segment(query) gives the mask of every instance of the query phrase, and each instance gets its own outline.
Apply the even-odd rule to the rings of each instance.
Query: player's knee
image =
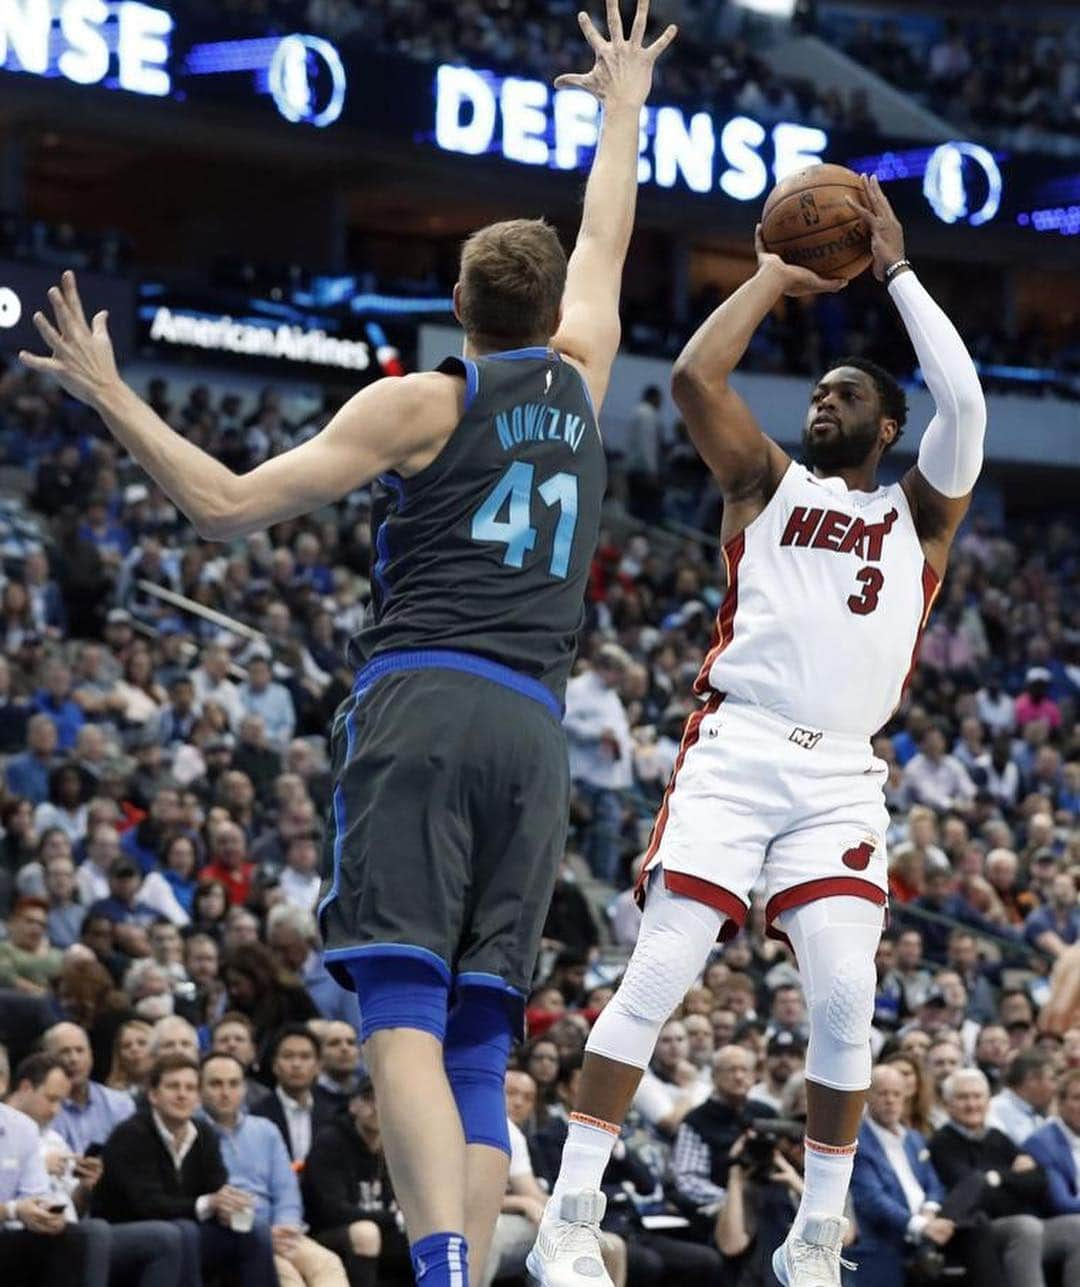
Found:
[[[351,1250],[355,1255],[368,1258],[377,1258],[381,1251],[381,1231],[376,1223],[369,1221],[357,1221],[349,1226],[348,1233]]]
[[[467,1143],[488,1145],[509,1154],[510,1146],[505,1107],[505,1074],[513,1038],[516,1003],[512,997],[495,987],[468,984],[459,987],[458,999],[449,1016],[444,1045],[444,1066],[458,1109]]]
[[[441,963],[422,955],[412,956],[377,951],[364,953],[348,963],[347,968],[355,987],[361,1018],[361,1040],[366,1043],[377,1033],[395,1029],[406,1029],[425,1032],[443,1041],[446,1031],[449,985]]]
[[[645,931],[640,937],[619,987],[604,1013],[613,1008],[632,1021],[653,1025],[658,1029],[674,1012],[697,977],[702,964],[687,937],[676,929],[660,928],[652,932]]]
[[[811,1034],[806,1063],[806,1075],[810,1080],[838,1090],[861,1090],[869,1086],[872,1060],[870,1046],[876,978],[873,962],[860,953],[843,958],[836,964],[823,995],[810,1009]]]
[[[869,1041],[873,1015],[876,984],[876,974],[873,961],[862,954],[845,956],[836,964],[824,1005],[824,1019],[830,1038],[842,1045],[860,1046]]]

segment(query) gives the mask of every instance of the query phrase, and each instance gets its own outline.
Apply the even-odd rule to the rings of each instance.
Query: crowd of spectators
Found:
[[[244,1283],[364,1284],[408,1278],[407,1248],[379,1145],[378,1112],[360,1062],[354,1002],[321,969],[315,915],[322,822],[330,791],[325,729],[352,678],[342,646],[362,620],[372,562],[367,494],[231,547],[205,544],[84,413],[34,377],[10,370],[0,378],[0,423],[12,496],[0,511],[0,1036],[12,1063],[4,1139],[23,1140],[26,1169],[0,1171],[0,1202],[15,1202],[0,1238],[3,1281],[41,1283],[131,1281],[150,1287],[189,1287],[201,1260]],[[874,744],[887,764],[893,921],[879,952],[874,1085],[855,1175],[851,1253],[869,1287],[900,1287],[908,1258],[925,1278],[951,1263],[1030,1287],[1046,1264],[1063,1287],[1080,1273],[1080,908],[1080,749],[1076,727],[1080,672],[1080,539],[1063,523],[995,530],[975,520],[959,541],[906,706]],[[608,524],[594,562],[580,664],[566,696],[573,790],[571,843],[555,889],[525,1045],[507,1073],[508,1114],[515,1126],[510,1184],[483,1283],[519,1276],[560,1152],[589,1025],[612,994],[638,926],[629,884],[676,755],[695,677],[724,588],[715,546],[630,522],[670,519],[715,532],[718,502],[685,435],[667,440],[655,391],[647,391],[631,425],[630,453],[614,470]],[[717,1284],[771,1284],[768,1255],[784,1234],[800,1189],[806,1009],[790,955],[764,935],[758,906],[749,931],[720,949],[663,1033],[608,1174],[607,1259],[616,1286],[668,1283],[689,1272]],[[298,424],[272,389],[253,402],[202,385],[179,397],[159,378],[145,392],[167,421],[241,470],[319,428],[326,411]],[[177,593],[220,617],[178,607]]]
[[[865,21],[844,30],[840,39],[851,56],[962,129],[987,132],[1020,148],[1044,145],[1055,132],[1080,138],[1080,25],[987,17],[972,21],[950,16],[940,23],[928,24],[924,19]]]

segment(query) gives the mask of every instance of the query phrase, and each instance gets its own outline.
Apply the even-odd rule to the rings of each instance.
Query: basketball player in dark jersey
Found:
[[[351,643],[356,685],[335,718],[332,735],[336,780],[329,829],[330,866],[320,911],[329,969],[359,995],[365,1058],[374,1081],[387,1160],[410,1237],[417,1280],[431,1287],[467,1287],[469,1257],[480,1275],[505,1186],[509,1152],[502,1082],[565,837],[569,775],[560,718],[605,487],[605,463],[596,420],[619,342],[618,299],[636,202],[639,120],[657,57],[676,35],[673,27],[644,48],[648,0],[640,0],[627,36],[615,0],[607,0],[608,40],[581,14],[581,27],[597,59],[591,72],[555,82],[589,91],[603,103],[603,129],[588,183],[579,238],[568,265],[555,233],[541,221],[515,221],[483,228],[466,242],[453,302],[465,333],[463,354],[432,372],[379,381],[359,392],[317,437],[240,477],[174,432],[118,377],[103,312],[87,324],[71,272],[49,294],[54,318],[34,317],[51,357],[22,354],[22,360],[98,411],[113,434],[209,540],[234,540],[321,507],[377,479],[384,489],[375,548],[372,620]]]

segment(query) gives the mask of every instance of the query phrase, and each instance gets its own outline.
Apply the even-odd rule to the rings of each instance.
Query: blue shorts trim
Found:
[[[454,984],[458,987],[464,986],[485,987],[524,1000],[526,996],[520,990],[514,987],[499,976],[491,973],[476,971],[467,971],[456,974]]]
[[[376,656],[358,672],[353,689],[354,695],[366,690],[372,682],[386,674],[410,670],[442,668],[475,675],[499,684],[542,705],[557,719],[562,719],[562,705],[545,685],[504,665],[470,653],[448,650],[429,649],[410,651],[405,650],[382,653]]]
[[[406,958],[420,961],[433,967],[447,986],[451,985],[453,977],[450,967],[439,955],[429,949],[417,945],[372,943],[353,947],[332,949],[323,953],[323,961],[345,964],[349,961],[362,957],[382,956],[388,958]]]
[[[335,826],[333,849],[333,870],[331,887],[319,903],[316,910],[316,919],[320,918],[327,907],[338,898],[340,879],[341,857],[346,827],[346,807],[343,787],[340,781],[335,785],[332,797],[332,808]],[[346,711],[344,721],[347,742],[345,760],[346,765],[352,754],[355,738],[355,727],[352,719],[367,689],[354,690],[350,705]]]

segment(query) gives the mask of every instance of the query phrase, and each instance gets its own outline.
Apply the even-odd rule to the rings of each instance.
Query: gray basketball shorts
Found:
[[[324,856],[324,891],[318,908],[327,968],[344,987],[354,988],[347,964],[362,954],[407,955],[429,960],[450,984],[470,974],[524,997],[530,986],[541,935],[566,838],[569,790],[567,751],[556,698],[538,682],[473,654],[430,651],[380,654],[360,671],[352,693],[335,715],[331,741],[335,782]]]

